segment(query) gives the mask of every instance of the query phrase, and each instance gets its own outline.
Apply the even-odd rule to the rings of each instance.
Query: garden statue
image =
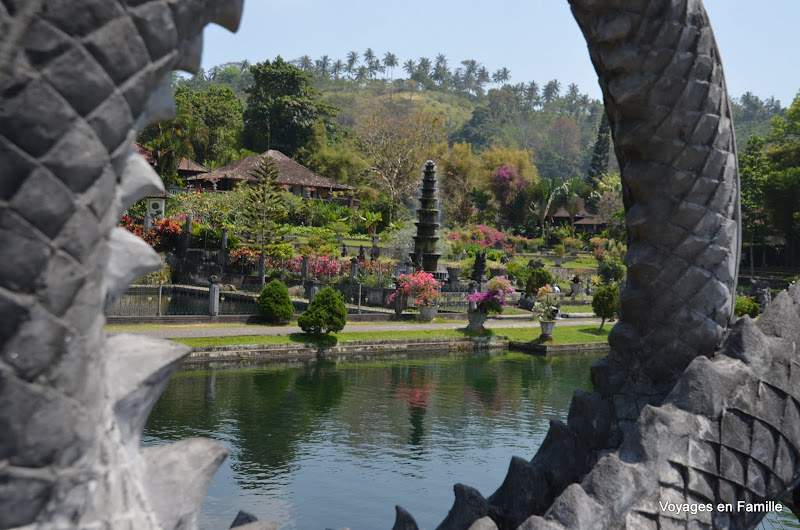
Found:
[[[487,499],[469,486],[455,485],[455,504],[439,529],[573,528],[754,527],[774,500],[793,499],[800,480],[800,372],[796,346],[800,339],[800,287],[777,295],[756,325],[746,316],[730,329],[740,247],[738,177],[729,103],[719,54],[701,0],[569,0],[599,77],[621,169],[628,236],[628,281],[621,293],[620,321],[610,333],[611,354],[593,367],[594,393],[576,392],[567,423],[555,421],[534,459],[512,458],[505,482]],[[131,281],[161,265],[149,246],[117,225],[121,213],[137,199],[164,189],[159,177],[133,149],[133,141],[145,124],[174,115],[169,71],[199,69],[203,27],[209,20],[236,30],[242,1],[178,0],[101,1],[29,0],[0,2],[0,239],[5,244],[0,280],[0,460],[0,527],[194,529],[206,485],[228,451],[200,438],[140,449],[140,436],[146,418],[187,349],[177,344],[127,336],[105,337],[105,316]],[[411,514],[398,506],[395,529],[417,529]],[[711,509],[681,510],[684,505]]]
[[[365,261],[366,259],[366,255],[365,250],[363,245],[359,245],[358,260],[361,261]]]
[[[471,279],[480,284],[487,281],[486,270],[486,251],[481,252],[477,252],[475,258],[473,273]]]
[[[348,252],[347,247],[345,243],[342,243],[341,252],[341,257],[346,257],[348,256]]]
[[[377,261],[380,257],[380,250],[378,246],[374,244],[371,248],[370,255],[371,261]]]

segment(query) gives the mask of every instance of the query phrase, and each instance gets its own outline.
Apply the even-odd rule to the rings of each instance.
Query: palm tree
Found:
[[[331,68],[331,72],[335,79],[338,79],[340,74],[344,71],[346,67],[342,60],[338,59],[333,63]]]
[[[330,67],[331,63],[330,59],[328,55],[324,55],[316,62],[318,72],[321,77],[326,78],[330,77]]]
[[[477,72],[476,81],[478,92],[481,93],[483,92],[483,85],[491,81],[491,77],[488,71],[485,67],[481,66]]]
[[[368,65],[375,60],[376,57],[375,54],[371,48],[367,48],[363,55],[364,63]]]
[[[421,57],[417,66],[417,71],[425,77],[429,77],[431,68],[431,60],[425,57]]]
[[[592,188],[585,183],[580,177],[573,177],[564,183],[559,191],[560,196],[563,198],[563,205],[570,218],[570,225],[574,230],[574,225],[575,217],[579,211],[582,203],[592,192]]]
[[[314,64],[311,58],[307,55],[303,55],[303,56],[293,62],[302,70],[306,72],[311,72],[314,68]]]
[[[448,63],[447,59],[445,55],[441,53],[438,53],[436,57],[435,62],[435,66],[441,66],[447,69]]]
[[[410,78],[413,75],[416,70],[416,64],[414,60],[413,59],[409,59],[403,64],[403,68],[408,74]]]
[[[367,68],[368,70],[368,74],[370,78],[375,78],[378,72],[384,72],[385,68],[381,64],[380,60],[374,58],[368,62]]]
[[[358,68],[355,75],[355,79],[360,82],[364,81],[365,80],[369,77],[369,71],[367,67],[363,65],[362,65],[358,67]]]
[[[538,84],[534,81],[530,81],[525,87],[525,98],[531,108],[538,106],[541,102],[541,98],[539,92],[539,88]]]
[[[560,94],[561,84],[557,79],[553,79],[546,84],[543,90],[543,98],[546,103],[550,103],[554,101],[558,98]]]
[[[390,52],[386,52],[383,59],[383,63],[384,67],[389,68],[390,72],[389,75],[390,81],[393,76],[393,68],[399,65],[396,55]]]
[[[352,76],[355,72],[355,66],[359,61],[359,55],[357,51],[352,51],[347,54],[347,61],[345,71]]]
[[[545,233],[545,227],[547,218],[552,215],[560,204],[562,196],[563,184],[563,180],[559,178],[549,179],[540,179],[534,186],[532,194],[532,201],[529,208],[539,221],[543,236]]]

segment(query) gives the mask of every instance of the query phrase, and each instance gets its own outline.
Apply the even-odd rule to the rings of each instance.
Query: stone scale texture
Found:
[[[629,237],[628,278],[622,291],[620,321],[610,333],[611,354],[592,367],[595,393],[576,392],[566,425],[555,421],[534,459],[513,458],[502,486],[488,499],[469,486],[455,485],[455,503],[439,529],[672,528],[754,528],[765,513],[715,509],[719,503],[757,503],[789,497],[800,480],[797,469],[800,446],[800,395],[791,381],[800,373],[795,347],[800,336],[800,288],[781,295],[756,326],[747,317],[727,332],[732,315],[740,245],[738,171],[730,109],[721,62],[707,16],[700,0],[570,0],[573,12],[585,36],[600,82],[620,164]],[[664,511],[658,502],[712,504],[715,510],[692,513]],[[410,513],[398,506],[395,529],[413,530],[418,527]]]
[[[160,179],[133,149],[134,138],[149,122],[174,116],[169,72],[176,69],[195,71],[199,69],[203,26],[212,21],[235,32],[241,15],[242,0],[1,0],[0,5],[0,245],[3,249],[0,285],[0,528],[194,529],[207,484],[228,449],[198,438],[140,450],[140,434],[151,408],[187,349],[167,342],[104,336],[105,314],[133,279],[158,267],[158,257],[145,243],[116,226],[124,209],[147,194],[164,191]]]

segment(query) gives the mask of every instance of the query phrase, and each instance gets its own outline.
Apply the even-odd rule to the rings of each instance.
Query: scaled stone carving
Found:
[[[139,450],[140,434],[147,416],[187,348],[166,342],[104,336],[105,313],[134,279],[160,266],[158,257],[144,242],[116,226],[124,209],[149,193],[164,192],[160,179],[133,149],[133,141],[145,124],[174,115],[169,73],[177,68],[192,71],[199,68],[203,27],[210,21],[235,31],[241,14],[242,0],[5,0],[0,3],[0,244],[3,256],[0,271],[0,528],[59,528],[171,529],[196,527],[196,517],[210,477],[227,454],[227,449],[200,438]]]
[[[732,316],[740,246],[738,171],[729,103],[720,58],[701,0],[570,0],[573,12],[587,40],[603,92],[621,171],[628,232],[628,281],[622,292],[620,321],[610,333],[611,354],[592,368],[595,393],[576,392],[566,425],[555,420],[541,448],[531,461],[513,457],[504,483],[488,499],[465,485],[455,485],[455,504],[438,529],[675,528],[753,528],[773,501],[787,497],[800,482],[800,392],[792,381],[800,375],[796,346],[800,336],[800,287],[778,297],[756,327],[749,318],[739,321],[718,350]],[[395,528],[412,529],[417,526],[408,511],[398,509]],[[664,509],[661,504],[713,506],[713,510],[692,512]],[[735,511],[739,500],[762,507],[754,512]],[[730,504],[733,510],[718,510],[719,503]]]

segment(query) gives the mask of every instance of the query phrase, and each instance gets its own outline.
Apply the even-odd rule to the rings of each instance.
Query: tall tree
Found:
[[[409,59],[403,63],[403,68],[408,74],[409,78],[413,75],[416,70],[416,63],[413,59]]]
[[[393,70],[399,63],[396,55],[390,52],[386,52],[383,59],[383,66],[389,69],[389,76],[391,81],[393,74]]]
[[[295,61],[297,65],[302,71],[307,72],[313,72],[314,68],[314,64],[309,55],[304,55]]]
[[[153,154],[157,171],[166,185],[171,186],[182,186],[182,182],[178,176],[177,171],[181,158],[195,159],[194,145],[200,145],[207,146],[209,132],[207,127],[193,118],[189,111],[181,111],[174,119],[157,122],[145,128],[139,138],[140,143]]]
[[[755,244],[764,244],[764,239],[767,234],[767,218],[764,206],[764,191],[770,172],[769,164],[764,151],[765,141],[756,135],[752,135],[748,138],[745,150],[739,152],[740,184],[740,192],[742,223],[742,239],[747,242],[749,249],[750,275],[752,279],[754,272],[754,264]]]
[[[345,65],[341,59],[337,59],[331,66],[331,73],[335,79],[339,79],[340,74],[345,71]]]
[[[553,79],[546,84],[543,90],[542,96],[544,100],[547,104],[554,102],[560,95],[561,83],[557,79]]]
[[[375,187],[386,194],[389,210],[388,222],[392,222],[397,208],[417,185],[425,158],[431,155],[434,145],[444,138],[443,128],[439,118],[422,113],[396,115],[381,107],[375,110],[359,125],[359,148],[366,156],[364,161]]]
[[[356,71],[355,67],[359,62],[359,56],[358,52],[354,51],[350,51],[347,55],[346,67],[345,71],[352,76],[354,75]]]
[[[564,181],[558,177],[554,179],[541,179],[533,186],[529,208],[539,222],[542,235],[546,234],[546,226],[547,218],[551,216],[557,209],[560,205],[563,198],[563,187]]]
[[[530,81],[524,88],[524,94],[525,100],[531,108],[539,106],[541,101],[541,97],[539,92],[539,88],[538,84],[534,81]]]
[[[278,171],[271,157],[264,156],[250,174],[255,180],[244,188],[244,200],[242,205],[241,228],[245,235],[256,240],[260,248],[259,263],[259,276],[262,290],[264,286],[265,266],[265,249],[267,245],[276,241],[286,232],[281,222],[286,217],[286,210],[280,196],[280,187],[277,183]]]
[[[279,56],[273,62],[267,61],[250,67],[254,77],[254,85],[246,90],[249,96],[247,107],[244,114],[245,133],[248,143],[247,147],[253,151],[262,152],[268,149],[278,149],[290,157],[307,142],[313,125],[319,119],[328,120],[336,114],[337,107],[321,101],[319,92],[314,88],[311,74],[303,71],[285,61]]]
[[[608,172],[608,168],[611,140],[611,131],[609,122],[606,113],[603,112],[599,126],[587,177],[587,183],[593,187],[596,187],[598,182],[602,175]]]
[[[322,78],[327,79],[330,75],[330,71],[331,63],[330,59],[328,55],[323,55],[316,63],[317,68],[317,72]]]
[[[238,138],[243,126],[244,102],[227,86],[212,85],[206,90],[193,90],[187,86],[179,85],[175,91],[176,108],[181,112],[188,112],[194,120],[205,127],[209,133],[191,139],[194,159],[206,165],[223,165],[232,161],[239,149]]]
[[[370,48],[367,48],[363,55],[364,63],[369,67],[370,63],[372,63],[376,58],[374,51]]]

